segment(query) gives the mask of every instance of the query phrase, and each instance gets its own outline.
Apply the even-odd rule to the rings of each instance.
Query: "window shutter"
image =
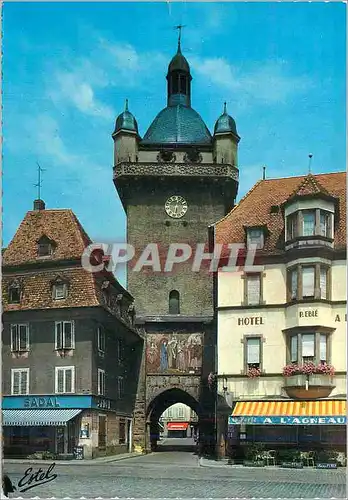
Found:
[[[256,364],[260,363],[260,339],[258,338],[250,338],[252,339],[247,339],[247,363],[250,364]]]
[[[327,297],[327,269],[325,268],[321,268],[320,271],[320,296],[322,299],[326,299]]]
[[[315,345],[315,335],[313,334],[305,334],[303,335],[302,336],[302,357],[314,357]]]
[[[28,347],[28,330],[27,325],[19,325],[19,336],[18,334],[19,342],[19,350],[22,351],[26,350]]]
[[[247,279],[247,301],[249,305],[255,305],[260,303],[260,275],[257,275],[253,276],[248,276]]]
[[[305,212],[304,210],[303,215],[303,236],[311,236],[315,234],[315,213],[313,212]]]
[[[59,393],[63,393],[64,391],[64,370],[62,369],[58,369],[57,372],[57,392]]]
[[[321,334],[320,337],[320,361],[327,361],[327,337],[325,334]]]
[[[303,267],[302,270],[302,296],[305,297],[313,297],[314,295],[315,281],[315,268],[313,267]]]
[[[19,349],[18,329],[18,325],[11,325],[11,350],[14,351],[18,351]]]
[[[65,372],[65,392],[69,393],[73,392],[72,389],[72,370],[70,369],[66,369]]]
[[[20,373],[21,377],[20,378],[20,394],[27,394],[27,387],[28,373],[27,371],[23,371],[21,372]]]
[[[14,371],[13,374],[13,395],[17,395],[20,394],[20,372],[18,371]]]
[[[291,337],[290,354],[290,361],[293,362],[297,362],[298,360],[298,339],[297,335],[295,335]]]
[[[73,347],[73,327],[71,322],[64,322],[63,324],[64,328],[63,343],[63,348],[70,349],[74,348]]]
[[[57,324],[56,322],[56,349],[61,349],[63,348],[62,335],[63,335],[62,328],[62,322],[58,322]]]

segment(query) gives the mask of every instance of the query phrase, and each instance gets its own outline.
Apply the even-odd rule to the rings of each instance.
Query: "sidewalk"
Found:
[[[110,456],[95,458],[96,459],[74,460],[45,460],[23,459],[4,459],[3,462],[5,465],[10,464],[43,464],[50,465],[53,461],[57,466],[62,465],[103,465],[106,463],[114,462],[131,458],[143,456],[143,454],[138,452],[134,452],[130,453],[127,453]]]
[[[241,464],[228,464],[228,459],[225,458],[217,460],[207,458],[199,457],[199,466],[203,467],[218,468],[239,469],[268,470],[288,470],[306,472],[314,470],[318,472],[319,470],[333,472],[338,473],[342,473],[346,474],[347,470],[347,467],[339,467],[336,469],[318,469],[315,467],[306,467],[302,469],[294,469],[286,468],[278,466],[271,465],[262,467],[251,467],[245,466]]]

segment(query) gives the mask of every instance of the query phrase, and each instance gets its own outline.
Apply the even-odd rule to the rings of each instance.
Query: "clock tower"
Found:
[[[193,408],[202,420],[204,412],[203,394],[208,374],[215,371],[215,343],[213,285],[213,277],[204,261],[201,267],[197,255],[204,245],[207,253],[209,233],[208,227],[226,215],[233,208],[238,188],[238,170],[237,153],[239,138],[234,120],[227,112],[226,104],[212,135],[201,117],[191,106],[191,74],[189,65],[181,50],[179,39],[177,52],[170,62],[167,73],[167,105],[156,116],[142,138],[139,133],[137,121],[127,107],[118,117],[113,135],[114,145],[114,182],[127,216],[127,243],[135,247],[135,255],[127,270],[127,289],[135,299],[137,324],[143,326],[146,333],[144,404],[145,419],[153,425],[167,407],[180,400]],[[171,244],[181,248],[176,256],[185,249],[187,259],[168,267],[168,251]],[[139,256],[144,266],[139,265]]]

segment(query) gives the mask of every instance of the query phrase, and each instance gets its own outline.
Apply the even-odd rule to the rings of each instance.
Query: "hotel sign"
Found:
[[[317,417],[295,416],[248,416],[234,417],[230,416],[228,421],[229,425],[249,424],[254,425],[345,425],[347,420],[346,416],[330,416],[332,417],[325,416]]]

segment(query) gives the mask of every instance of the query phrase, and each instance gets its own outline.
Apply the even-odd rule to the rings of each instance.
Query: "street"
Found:
[[[27,498],[64,498],[94,498],[98,497],[111,498],[267,498],[346,498],[346,484],[345,469],[327,470],[306,469],[302,470],[280,469],[272,467],[262,469],[225,466],[213,461],[203,460],[200,465],[198,457],[190,450],[191,440],[163,439],[158,452],[143,456],[108,463],[59,465],[59,461],[52,472],[57,474],[56,479],[46,484],[40,484],[25,492],[10,494],[12,498],[18,497]],[[50,464],[6,464],[6,459],[4,467],[16,487],[29,466],[35,473],[40,467],[46,471]],[[180,451],[181,445],[185,451]]]

